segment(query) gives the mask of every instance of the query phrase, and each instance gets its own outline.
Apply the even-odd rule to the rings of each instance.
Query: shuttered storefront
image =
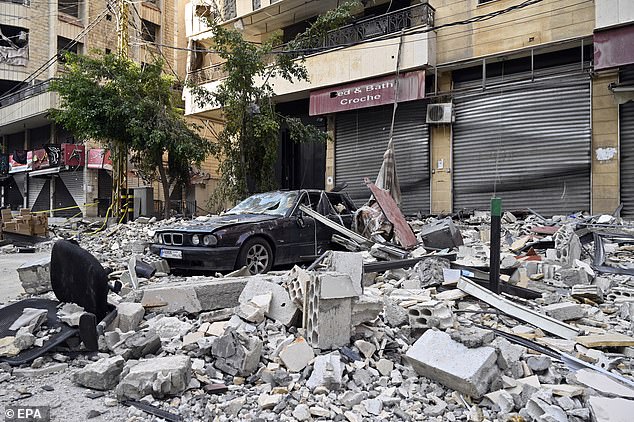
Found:
[[[55,188],[54,197],[55,209],[62,209],[54,213],[54,217],[71,217],[83,210],[83,205],[85,201],[84,189],[83,184],[84,184],[83,169],[79,168],[78,170],[72,170],[59,173],[58,177],[55,177]]]
[[[487,88],[485,92],[455,96],[456,118],[453,128],[453,163],[454,211],[476,209],[488,209],[494,190],[507,210],[529,208],[546,215],[558,214],[590,209],[591,139],[591,90],[588,76],[578,71],[564,76],[537,78],[532,82],[518,83]]]
[[[50,177],[45,178],[41,177],[29,177],[28,207],[33,211],[39,211],[48,210],[50,207]]]
[[[335,153],[335,181],[336,185],[349,184],[345,190],[359,207],[370,197],[369,190],[362,181],[366,177],[375,180],[380,169],[389,138],[393,106],[389,105],[336,114]],[[430,210],[429,139],[427,126],[425,122],[426,103],[421,100],[399,104],[396,115],[393,138],[394,142],[397,172],[403,197],[402,209],[405,214],[412,215],[418,213],[427,214]]]
[[[620,149],[620,189],[621,203],[623,203],[622,216],[630,218],[634,216],[634,101],[630,101],[619,106]],[[634,66],[622,71],[619,78],[620,83],[634,84]]]

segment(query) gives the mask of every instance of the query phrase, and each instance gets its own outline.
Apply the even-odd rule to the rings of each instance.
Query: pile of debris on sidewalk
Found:
[[[175,223],[142,221],[114,226],[94,236],[83,236],[79,243],[113,271],[109,276],[123,283],[121,292],[108,294],[118,313],[98,341],[99,353],[83,353],[74,358],[46,355],[21,368],[3,367],[0,380],[18,389],[5,395],[18,397],[22,378],[60,370],[94,400],[95,413],[112,412],[118,402],[132,406],[127,415],[146,421],[148,413],[164,420],[307,420],[566,421],[627,421],[634,410],[632,366],[634,355],[634,228],[614,217],[577,215],[545,218],[530,212],[521,219],[508,212],[503,215],[500,295],[489,291],[489,213],[478,213],[463,221],[433,218],[408,222],[417,241],[407,249],[402,241],[409,236],[401,225],[394,244],[385,242],[385,221],[365,239],[341,230],[339,242],[358,252],[330,252],[309,267],[254,276],[172,276],[166,262],[147,253],[147,245],[158,226]],[[45,294],[49,289],[46,262],[20,269],[28,293]],[[0,339],[3,347],[15,353],[16,339]],[[51,334],[36,330],[28,338]],[[376,224],[366,217],[365,226]]]

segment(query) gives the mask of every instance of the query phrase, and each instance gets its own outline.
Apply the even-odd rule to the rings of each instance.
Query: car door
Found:
[[[310,207],[310,200],[306,192],[302,192],[298,200],[298,205],[294,208],[289,216],[280,218],[275,227],[276,249],[277,252],[276,263],[279,264],[300,262],[302,257],[309,259],[318,253],[318,249],[315,242],[315,223],[314,219],[302,213],[299,209],[299,203]]]

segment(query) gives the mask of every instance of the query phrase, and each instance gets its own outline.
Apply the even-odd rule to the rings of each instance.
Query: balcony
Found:
[[[55,93],[49,91],[50,79],[27,87],[11,95],[5,96],[0,98],[0,121],[4,127],[29,119],[38,117],[38,121],[43,119],[50,109],[57,106],[57,97]]]
[[[309,91],[354,81],[379,77],[395,72],[401,42],[399,33],[403,30],[400,70],[405,71],[435,65],[435,35],[433,31],[425,32],[416,30],[434,25],[434,8],[426,4],[419,4],[407,8],[356,22],[329,32],[324,37],[311,43],[314,53],[303,57],[303,63],[309,74],[309,81],[299,81],[289,82],[278,77],[270,80],[277,96],[299,98],[306,97]],[[190,72],[188,76],[195,84],[202,85],[212,93],[226,75],[220,63]],[[205,109],[198,109],[186,91],[186,114],[195,114],[213,110],[216,107],[210,105]]]

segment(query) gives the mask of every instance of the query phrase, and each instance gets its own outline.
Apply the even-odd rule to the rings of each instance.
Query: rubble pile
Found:
[[[37,358],[30,367],[12,369],[4,366],[0,380],[14,384],[29,371],[64,370],[73,383],[96,395],[94,402],[99,413],[118,403],[140,401],[151,408],[190,420],[330,420],[355,422],[368,420],[485,421],[625,421],[634,409],[634,382],[631,377],[634,354],[634,239],[628,226],[605,216],[595,218],[579,215],[547,219],[531,214],[523,220],[507,212],[503,217],[500,295],[487,290],[489,258],[489,216],[484,212],[462,221],[428,219],[409,222],[420,242],[402,266],[380,267],[399,260],[380,260],[373,252],[332,252],[310,271],[299,267],[258,276],[172,276],[162,259],[147,256],[146,247],[158,226],[176,223],[143,221],[116,226],[98,235],[82,237],[81,244],[113,271],[125,286],[119,294],[110,293],[110,301],[118,307],[118,315],[99,338],[99,352],[59,362],[49,357]],[[138,277],[132,255],[157,270],[150,278]],[[150,417],[142,410],[131,407],[127,415],[144,420]],[[1,348],[16,347],[16,339],[4,339]]]

